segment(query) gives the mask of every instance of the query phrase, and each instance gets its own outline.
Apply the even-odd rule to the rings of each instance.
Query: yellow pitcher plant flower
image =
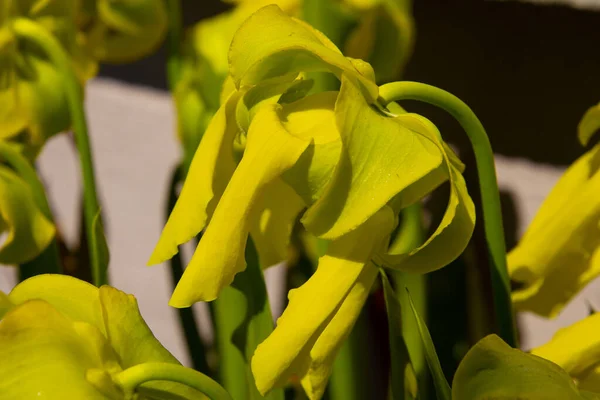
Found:
[[[600,338],[598,334],[600,327],[600,313],[596,313],[581,320],[570,326],[560,329],[549,342],[532,350],[532,354],[542,357],[555,363],[568,372],[582,390],[600,393]]]
[[[28,152],[35,154],[41,146],[51,135],[67,129],[70,124],[70,119],[65,92],[63,86],[61,76],[44,54],[36,45],[16,35],[12,28],[12,22],[19,18],[25,18],[38,24],[49,31],[74,58],[80,55],[74,41],[75,33],[74,19],[76,11],[76,1],[28,1],[2,0],[0,4],[0,105],[0,139],[16,139],[28,146]]]
[[[572,352],[574,340],[582,338],[561,334],[561,342],[553,341],[530,354],[509,346],[496,335],[490,335],[482,339],[470,349],[461,362],[454,376],[452,387],[452,400],[500,399],[553,399],[576,400],[600,400],[600,392],[595,388],[577,386],[567,372],[569,371],[562,362],[569,358],[568,353]],[[583,355],[579,350],[575,350],[573,360]],[[588,334],[587,339],[593,337]]]
[[[174,100],[177,112],[178,137],[183,146],[185,160],[189,164],[200,141],[210,121],[219,108],[221,89],[229,73],[227,50],[236,31],[239,27],[253,12],[268,4],[276,4],[287,13],[292,15],[297,14],[301,0],[254,0],[241,3],[231,10],[199,22],[191,29],[182,47],[181,75],[173,91]]]
[[[518,309],[530,311],[545,317],[555,317],[562,309],[579,291],[600,274],[600,200],[597,195],[600,191],[600,145],[596,145],[567,169],[545,200],[520,242],[508,255],[508,265],[511,278],[521,285],[513,293],[513,302]],[[583,144],[587,144],[592,135],[600,126],[600,114],[597,106],[588,111],[579,125],[579,137]]]
[[[261,265],[268,266],[283,259],[293,224],[303,209],[302,223],[309,232],[331,242],[314,276],[300,288],[290,293],[290,303],[272,334],[257,350],[251,363],[258,389],[263,393],[283,384],[293,375],[299,376],[310,398],[319,398],[323,392],[336,351],[352,327],[376,277],[377,265],[408,271],[425,273],[445,266],[463,251],[471,235],[475,216],[473,204],[466,190],[460,161],[442,141],[436,127],[423,117],[412,114],[392,115],[377,104],[378,92],[372,68],[363,61],[347,58],[322,34],[301,21],[286,15],[276,6],[267,6],[259,10],[244,22],[233,38],[229,55],[230,79],[223,92],[225,100],[210,124],[199,146],[179,198],[150,260],[151,264],[161,262],[175,255],[178,246],[205,229],[204,234],[169,304],[185,308],[198,301],[213,301],[234,276],[245,269],[244,250],[249,234],[256,245]],[[450,181],[451,193],[447,210],[437,230],[423,245],[406,253],[390,252],[388,245],[399,210],[421,199],[444,181]],[[328,71],[341,79],[341,91],[310,93],[310,81],[303,79],[303,72]]]
[[[155,338],[140,314],[135,298],[109,286],[96,287],[71,277],[60,275],[40,275],[21,282],[7,295],[0,292],[0,372],[0,391],[3,400],[17,400],[37,398],[54,399],[118,400],[175,398],[192,400],[206,398],[200,392],[171,379],[164,371],[176,371],[180,374],[198,373],[187,371]],[[152,379],[144,379],[144,375],[152,375]]]
[[[33,189],[15,167],[4,160],[4,156],[8,150],[11,154],[20,154],[19,149],[17,145],[0,141],[0,235],[6,235],[0,244],[0,264],[11,265],[17,265],[29,261],[38,255],[47,247],[54,236],[55,232],[54,226],[41,209],[41,205],[37,204]],[[26,163],[25,159],[21,157],[22,161]],[[34,173],[32,167],[30,172]]]
[[[412,16],[412,0],[341,0],[342,4],[348,8],[350,13],[357,22],[357,26],[350,34],[344,48],[344,53],[351,57],[363,59],[369,62],[374,68],[378,82],[383,83],[398,79],[413,51],[415,35],[414,20]]]
[[[79,43],[84,46],[94,59],[101,62],[120,63],[133,61],[149,54],[158,48],[164,38],[167,28],[167,14],[164,0],[82,0],[80,11],[77,16],[78,38]]]

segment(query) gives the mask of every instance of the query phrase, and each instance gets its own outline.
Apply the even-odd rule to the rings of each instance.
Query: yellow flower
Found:
[[[135,298],[109,286],[98,288],[71,277],[59,275],[39,275],[20,283],[7,295],[0,292],[0,373],[0,392],[3,400],[17,400],[37,398],[52,399],[107,399],[114,400],[127,398],[113,378],[123,370],[140,364],[158,362],[180,365],[178,361],[158,342],[140,315]],[[144,399],[161,399],[165,398],[192,399],[204,398],[201,394],[180,384],[162,381],[141,385],[136,392]]]
[[[245,268],[244,251],[249,234],[256,245],[261,265],[266,266],[284,260],[292,226],[304,209],[301,222],[310,233],[330,241],[326,254],[320,258],[316,274],[300,288],[290,293],[290,303],[271,336],[258,347],[251,363],[258,389],[263,393],[283,384],[293,375],[298,376],[310,397],[319,398],[323,393],[336,352],[352,327],[376,277],[375,263],[391,268],[423,273],[443,267],[463,251],[471,235],[474,222],[474,208],[461,174],[462,164],[442,141],[436,127],[425,118],[412,114],[388,115],[377,104],[378,92],[372,68],[363,61],[347,58],[323,35],[303,22],[287,16],[277,6],[268,6],[259,10],[243,23],[232,41],[229,56],[230,77],[223,92],[226,99],[211,122],[198,148],[179,199],[149,262],[157,263],[174,256],[178,247],[204,229],[204,234],[170,302],[175,307],[186,307],[197,301],[211,301]],[[432,236],[421,246],[408,252],[397,251],[388,244],[399,210],[419,200],[446,180],[450,181],[451,195],[443,221]],[[341,82],[340,91],[311,93],[311,81],[304,78],[304,72],[327,71],[337,76]]]
[[[593,279],[600,274],[600,202],[597,197],[600,192],[600,145],[596,145],[569,167],[545,200],[519,244],[508,254],[508,267],[511,278],[522,285],[513,292],[513,301],[518,309],[531,311],[546,317],[555,317],[569,301],[574,296]],[[600,124],[599,113],[592,108],[581,121],[579,136],[586,143]]]
[[[351,57],[363,59],[369,62],[375,70],[378,82],[384,83],[398,79],[413,51],[415,33],[414,20],[412,16],[412,0],[341,0],[341,4],[346,4],[350,9],[352,14],[357,21],[357,27],[351,32],[344,46],[345,54]]]
[[[600,393],[600,338],[598,334],[600,327],[600,313],[596,313],[570,326],[560,329],[549,342],[532,350],[532,354],[542,357],[557,364],[569,373],[576,381],[581,389],[593,392]]]
[[[210,121],[219,108],[221,90],[229,71],[227,53],[232,39],[236,31],[245,19],[258,9],[268,4],[277,4],[287,13],[292,15],[297,13],[301,0],[253,0],[240,3],[233,9],[217,16],[200,21],[192,28],[183,46],[183,55],[181,76],[173,92],[177,112],[178,124],[177,132],[184,149],[184,158],[189,164],[200,141]]]
[[[574,400],[596,400],[600,398],[598,394],[578,388],[560,363],[553,363],[554,359],[544,359],[542,354],[529,354],[517,349],[512,348],[495,335],[489,335],[481,340],[470,349],[461,362],[454,376],[452,387],[452,399],[459,400],[494,399],[551,399]],[[563,354],[571,348],[571,342],[564,341],[560,350]]]
[[[158,48],[165,36],[168,24],[166,6],[163,0],[82,0],[81,11],[77,14],[78,42],[85,47],[95,60],[103,62],[120,63],[133,61],[149,54]]]
[[[49,245],[55,234],[54,226],[43,213],[40,209],[44,206],[38,203],[32,189],[24,177],[19,174],[18,168],[2,159],[6,151],[19,155],[20,151],[17,145],[0,141],[0,235],[5,236],[0,244],[0,264],[17,265],[29,261],[38,255]],[[28,163],[23,157],[22,162]],[[30,172],[34,172],[32,167]]]
[[[70,124],[70,119],[65,92],[60,74],[40,50],[26,40],[18,37],[12,30],[11,22],[17,18],[27,18],[41,25],[60,41],[67,52],[73,54],[77,51],[73,40],[75,36],[74,17],[76,10],[75,1],[18,1],[10,0],[0,3],[0,105],[0,140],[7,139],[18,140],[28,146],[27,151],[34,154],[49,137],[68,128]]]

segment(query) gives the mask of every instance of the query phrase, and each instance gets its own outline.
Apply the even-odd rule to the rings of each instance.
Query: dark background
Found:
[[[536,161],[564,165],[568,164],[584,152],[576,138],[576,125],[586,109],[600,101],[600,12],[590,11],[555,5],[538,5],[512,1],[453,0],[415,0],[414,11],[417,28],[417,39],[414,53],[403,78],[435,85],[454,93],[472,107],[486,127],[495,151],[505,155],[526,157]],[[102,66],[101,74],[130,82],[166,89],[164,69],[166,52],[162,49],[158,53],[136,63],[120,66]],[[426,106],[407,104],[408,109],[425,114],[438,124],[446,138],[462,147],[464,140],[452,120],[442,112]],[[183,13],[187,25],[228,8],[218,0],[206,0],[201,2],[185,1]]]

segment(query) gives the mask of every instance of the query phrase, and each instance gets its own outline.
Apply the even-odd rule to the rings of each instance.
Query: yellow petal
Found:
[[[310,352],[310,365],[308,370],[301,379],[301,383],[309,399],[314,400],[320,399],[323,395],[330,376],[335,358],[341,346],[350,333],[368,297],[371,288],[377,276],[377,268],[369,262],[365,267],[352,288],[333,317],[319,336]]]
[[[518,309],[532,311],[542,316],[553,317],[557,315],[567,302],[594,278],[600,274],[600,265],[598,253],[600,246],[600,203],[597,199],[597,193],[600,193],[600,145],[597,145],[577,160],[564,174],[543,203],[527,231],[517,246],[508,254],[508,266],[510,277],[523,285],[513,292],[513,301]]]
[[[304,214],[302,221],[308,231],[322,238],[334,239],[350,231],[363,223],[395,196],[439,167],[443,159],[440,151],[435,143],[406,127],[399,119],[387,117],[370,107],[356,86],[344,76],[335,109],[337,124],[342,139],[343,149],[332,179],[321,197]],[[420,193],[420,198],[428,193]]]
[[[54,227],[36,206],[30,189],[24,181],[8,168],[0,166],[0,227],[4,227],[6,238],[0,246],[0,264],[20,264],[32,259],[41,253],[49,244],[55,233]]]
[[[92,368],[103,368],[103,363],[98,358],[98,350],[90,339],[82,335],[83,331],[77,329],[73,323],[47,303],[40,300],[31,300],[9,311],[0,323],[0,370],[0,391],[3,400],[18,400],[40,398],[51,400],[75,399],[103,400],[107,398],[85,380],[85,372]]]
[[[97,12],[95,24],[101,32],[101,39],[93,49],[95,57],[105,62],[118,63],[129,62],[149,54],[159,46],[165,36],[168,26],[166,7],[163,1],[157,0],[116,1],[111,0],[97,0]]]
[[[232,148],[238,129],[235,119],[235,110],[237,102],[241,93],[235,92],[217,112],[208,127],[195,154],[178,200],[165,226],[158,242],[149,260],[150,265],[160,263],[170,258],[178,252],[178,246],[188,241],[194,237],[204,228],[223,192],[236,167]]]
[[[9,295],[10,301],[15,304],[21,304],[29,300],[38,299],[43,300],[71,320],[85,322],[95,326],[104,334],[106,334],[100,303],[98,296],[98,288],[86,282],[70,276],[53,274],[45,274],[32,277],[20,283],[12,289]]]
[[[286,131],[279,119],[276,105],[262,107],[255,117],[248,133],[246,148],[242,159],[234,173],[214,212],[213,216],[191,260],[175,290],[170,305],[177,307],[186,307],[197,301],[211,301],[215,299],[222,288],[230,284],[237,273],[245,270],[244,252],[251,221],[255,214],[261,211],[256,208],[257,201],[264,192],[265,188],[285,171],[295,164],[310,143],[310,141],[297,138]]]
[[[600,129],[600,103],[587,110],[583,117],[578,126],[578,139],[584,146],[588,144],[593,135]]]
[[[315,274],[302,286],[289,292],[289,303],[282,316],[278,319],[276,328],[268,338],[258,346],[252,359],[251,365],[257,387],[263,394],[274,388],[284,386],[292,375],[302,377],[307,374],[308,383],[314,382],[316,391],[321,391],[320,387],[329,367],[324,364],[331,361],[347,330],[354,322],[343,319],[356,315],[360,310],[356,310],[363,291],[371,279],[372,271],[364,266],[370,262],[371,254],[382,245],[394,227],[394,216],[391,208],[385,207],[359,228],[330,243],[325,256],[321,257]],[[320,337],[335,317],[336,313],[355,285],[357,288],[354,295],[341,315],[343,321],[336,321],[322,341]],[[310,373],[313,347],[316,364]],[[330,336],[338,334],[343,337],[337,338]]]
[[[237,87],[257,85],[261,81],[281,76],[292,75],[302,72],[328,71],[333,73],[341,79],[341,75],[345,74],[358,85],[370,104],[378,98],[378,88],[373,81],[361,74],[347,58],[321,33],[303,22],[285,15],[277,5],[271,5],[260,9],[247,19],[240,27],[236,33],[231,44],[229,55],[230,73]]]
[[[250,233],[257,250],[260,265],[265,268],[272,266],[288,259],[288,247],[293,228],[299,214],[305,206],[303,201],[282,179],[277,179],[265,188],[264,193],[257,203],[257,209],[262,210],[259,215],[252,223]]]
[[[460,173],[462,164],[449,148],[444,146],[439,138],[439,134],[427,136],[439,146],[439,150],[444,156],[445,161],[443,171],[450,181],[450,195],[447,207],[442,220],[432,235],[419,247],[408,252],[396,254],[389,252],[379,256],[383,263],[388,267],[409,272],[426,273],[446,266],[460,255],[468,245],[474,229],[475,221],[475,207],[468,193],[464,178]],[[396,118],[408,123],[411,119],[410,124],[416,130],[419,123],[429,127],[429,132],[436,130],[432,123],[425,118],[412,114],[403,114]],[[424,135],[428,133],[426,129],[419,130]],[[433,182],[425,182],[429,184]]]
[[[586,372],[589,368],[598,364],[600,360],[600,337],[597,335],[600,330],[600,313],[596,313],[567,327],[559,329],[551,340],[545,344],[532,350],[531,353],[551,361],[557,364],[569,373],[572,377],[577,377]]]
[[[321,196],[332,176],[340,155],[342,144],[335,119],[335,104],[338,92],[323,92],[305,97],[295,102],[284,105],[280,114],[283,122],[287,129],[295,135],[300,137],[311,138],[313,143],[292,168],[284,173],[283,178],[302,198],[307,205],[314,203]]]

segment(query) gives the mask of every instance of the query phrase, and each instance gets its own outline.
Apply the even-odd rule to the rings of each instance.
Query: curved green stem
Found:
[[[44,187],[40,180],[34,168],[26,158],[12,145],[4,141],[0,141],[0,159],[4,160],[11,165],[14,169],[27,183],[33,194],[35,203],[42,213],[49,221],[55,222],[46,196]],[[33,276],[48,273],[60,274],[62,270],[56,238],[54,238],[45,250],[34,259],[19,266],[19,279],[22,281]]]
[[[169,28],[167,36],[167,78],[170,91],[173,92],[181,75],[181,63],[182,65],[181,54],[182,28],[182,20],[180,0],[168,0],[166,2],[169,21]]]
[[[494,301],[500,336],[513,347],[517,347],[517,340],[510,294],[510,283],[506,263],[506,252],[499,192],[496,177],[493,153],[488,137],[482,124],[473,112],[462,100],[448,92],[430,85],[407,81],[386,84],[380,87],[380,97],[384,104],[394,101],[405,100],[416,100],[428,103],[443,109],[449,113],[458,121],[469,137],[474,153],[476,161],[480,185],[485,232],[491,264],[492,283],[494,294]]]
[[[13,20],[11,26],[16,34],[22,38],[34,43],[44,51],[53,65],[63,76],[64,86],[67,97],[72,124],[78,150],[82,175],[84,196],[84,212],[86,232],[88,243],[92,244],[97,242],[94,231],[94,220],[99,211],[99,203],[97,197],[93,163],[83,102],[83,93],[72,66],[71,61],[59,42],[43,27],[28,19],[22,18]],[[101,265],[98,246],[90,245],[90,254],[93,283],[98,286],[108,283],[106,265]]]
[[[205,394],[212,400],[231,400],[231,397],[227,391],[216,382],[207,376],[195,370],[176,364],[158,362],[141,364],[131,367],[119,373],[115,378],[116,383],[124,390],[126,394],[133,394],[137,387],[147,382],[160,380],[180,383]]]

